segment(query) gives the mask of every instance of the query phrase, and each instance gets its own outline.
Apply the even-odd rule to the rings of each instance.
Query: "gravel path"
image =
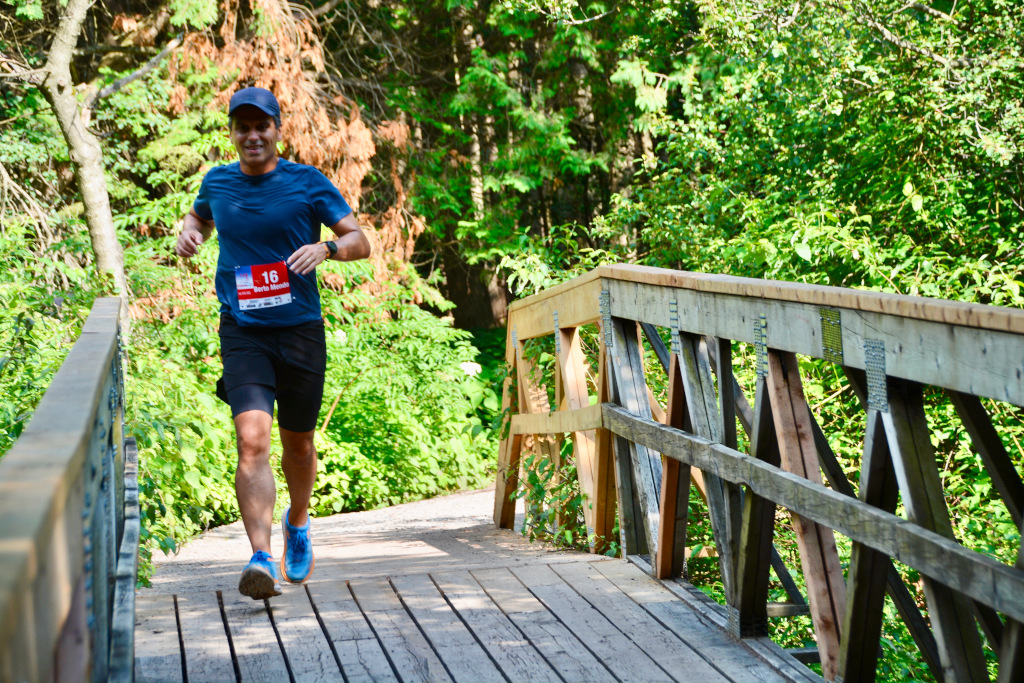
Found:
[[[376,510],[343,514],[314,519],[311,533],[316,561],[312,580],[318,581],[422,573],[444,569],[467,569],[491,567],[513,567],[530,562],[549,563],[593,559],[589,554],[554,549],[544,544],[527,542],[519,532],[496,529],[493,523],[494,490],[492,486],[486,489],[463,492]],[[238,576],[252,553],[242,523],[238,522],[209,531],[189,543],[175,556],[154,556],[156,568],[151,588],[138,590],[140,595],[236,589]],[[283,543],[278,522],[272,536],[273,547],[278,554]],[[521,507],[516,522],[517,530],[523,524]]]

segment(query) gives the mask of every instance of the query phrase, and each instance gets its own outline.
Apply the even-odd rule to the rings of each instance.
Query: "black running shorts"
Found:
[[[218,396],[231,405],[233,417],[248,410],[258,409],[273,415],[273,403],[276,398],[278,413],[278,425],[287,431],[304,432],[315,430],[322,401],[326,363],[326,347],[323,321],[288,327],[261,328],[257,327],[240,327],[229,314],[221,314],[220,332],[223,378],[218,384]]]

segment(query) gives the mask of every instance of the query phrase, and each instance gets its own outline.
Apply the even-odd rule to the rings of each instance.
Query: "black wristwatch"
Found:
[[[327,241],[322,243],[327,248],[328,252],[328,259],[329,259],[338,253],[338,248],[337,244],[333,241]]]

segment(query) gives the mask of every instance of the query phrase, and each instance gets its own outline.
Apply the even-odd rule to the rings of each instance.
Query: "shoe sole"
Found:
[[[238,585],[238,589],[241,594],[256,600],[261,600],[281,595],[282,593],[278,587],[275,587],[275,580],[267,573],[258,569],[246,569],[243,573]]]

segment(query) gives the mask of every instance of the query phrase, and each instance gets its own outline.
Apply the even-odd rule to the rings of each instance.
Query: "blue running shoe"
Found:
[[[293,583],[304,583],[312,573],[315,563],[309,537],[311,520],[307,519],[307,523],[302,527],[292,526],[288,521],[290,507],[284,513],[282,520],[282,529],[285,542],[285,551],[280,563],[284,578]]]
[[[240,593],[255,600],[261,600],[282,594],[279,583],[276,564],[272,556],[263,551],[256,551],[243,571],[238,588]]]

